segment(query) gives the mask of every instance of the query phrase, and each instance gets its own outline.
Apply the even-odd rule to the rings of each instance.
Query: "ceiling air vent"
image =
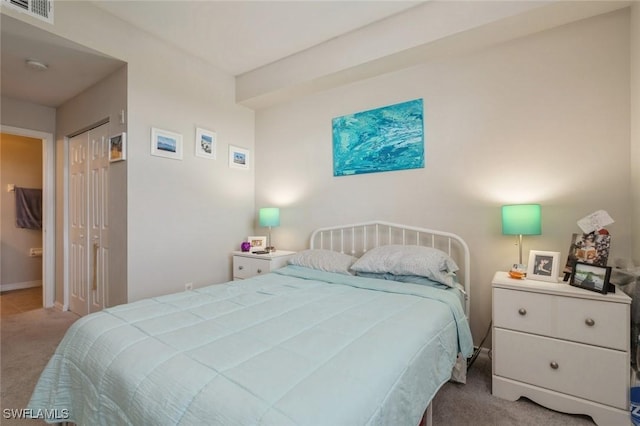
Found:
[[[53,24],[53,0],[3,0],[2,2],[3,6],[7,6],[48,22]]]

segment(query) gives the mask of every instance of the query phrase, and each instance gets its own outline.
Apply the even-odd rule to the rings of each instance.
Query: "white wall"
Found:
[[[0,118],[2,125],[7,126],[44,132],[54,134],[55,128],[56,112],[54,108],[44,106],[5,97],[1,97]]]
[[[254,112],[234,104],[234,79],[209,65],[155,39],[85,1],[67,1],[56,3],[54,27],[14,12],[8,14],[127,63],[127,129],[128,133],[127,172],[127,186],[119,189],[126,192],[128,301],[133,301],[144,297],[183,290],[185,282],[193,282],[196,287],[231,279],[230,252],[238,247],[241,240],[253,232],[254,216],[254,173],[229,168],[227,164],[228,145],[232,144],[254,150]],[[150,134],[152,126],[182,134],[184,139],[184,161],[179,161],[150,156]],[[194,158],[194,143],[196,125],[218,132],[218,160]]]
[[[56,235],[62,236],[56,240],[56,283],[64,283],[64,273],[68,260],[63,256],[66,240],[62,237],[68,226],[68,197],[64,196],[69,183],[67,174],[62,171],[69,169],[68,144],[64,137],[89,129],[108,120],[108,135],[114,135],[127,131],[127,125],[120,122],[120,112],[127,109],[127,66],[123,65],[120,69],[57,108],[56,163],[56,187],[61,189],[56,192]],[[108,177],[108,210],[109,247],[108,284],[106,288],[105,302],[108,307],[127,302],[128,292],[127,267],[127,193],[121,189],[127,187],[127,161],[110,163]],[[62,303],[64,295],[62,284],[56,287],[56,300]]]
[[[256,206],[272,205],[281,206],[281,226],[274,231],[275,244],[282,249],[300,249],[306,247],[311,230],[320,226],[378,219],[453,231],[467,240],[472,251],[472,331],[477,342],[485,333],[491,316],[490,282],[495,270],[504,270],[518,259],[513,238],[500,235],[500,206],[505,203],[538,202],[543,206],[543,236],[525,238],[524,253],[531,249],[559,251],[564,262],[572,233],[579,232],[576,220],[596,210],[605,208],[617,222],[608,228],[614,237],[611,258],[631,256],[631,223],[629,145],[629,18],[628,9],[560,27],[470,54],[436,60],[415,67],[341,87],[256,112]],[[426,165],[424,169],[335,178],[332,174],[331,118],[415,98],[424,98],[425,115]]]
[[[633,258],[636,265],[640,266],[640,3],[636,2],[631,6],[631,44],[630,48],[631,62],[631,154],[630,158],[631,162],[631,197],[633,205],[632,212],[633,252]]]

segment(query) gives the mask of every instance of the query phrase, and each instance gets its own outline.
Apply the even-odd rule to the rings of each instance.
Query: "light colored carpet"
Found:
[[[505,401],[491,395],[491,360],[486,356],[480,355],[468,373],[468,380],[466,385],[451,383],[445,384],[434,400],[433,413],[434,426],[444,426],[472,425],[479,426],[540,426],[557,426],[594,425],[589,417],[568,415],[552,411],[524,399],[514,402]],[[69,312],[60,312],[53,309],[39,309],[37,310],[2,317],[0,326],[1,338],[0,362],[1,366],[1,408],[23,408],[27,403],[39,376],[67,329],[79,317]],[[45,423],[37,420],[17,420],[0,417],[0,425],[40,425]]]
[[[41,309],[21,313],[1,316],[0,322],[0,375],[1,389],[0,408],[16,409],[24,408],[28,402],[40,374],[70,325],[79,318],[71,312],[61,312],[54,309]],[[41,420],[27,420],[5,419],[3,410],[0,416],[0,425],[9,425],[46,424]]]
[[[433,408],[433,424],[437,426],[442,425],[450,426],[465,425],[488,426],[568,426],[591,425],[595,424],[590,417],[579,415],[570,415],[550,410],[536,404],[525,398],[512,402],[495,397],[491,393],[491,359],[482,353],[468,371],[466,385],[449,382],[444,385],[434,399]]]

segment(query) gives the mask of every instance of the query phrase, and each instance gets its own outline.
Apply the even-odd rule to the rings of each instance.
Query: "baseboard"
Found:
[[[490,357],[489,352],[490,354],[490,348],[482,347],[481,346],[480,351],[478,356],[483,356],[488,358]]]
[[[34,281],[30,281],[17,283],[5,284],[1,284],[0,287],[0,291],[5,292],[3,291],[8,291],[22,289],[37,287],[41,287],[42,285],[42,280],[36,280]]]
[[[66,306],[61,303],[56,301],[54,304],[54,308],[59,311],[62,312],[68,311],[68,306]]]

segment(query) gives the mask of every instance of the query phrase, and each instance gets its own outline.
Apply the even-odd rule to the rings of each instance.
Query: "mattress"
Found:
[[[230,282],[126,304],[83,317],[71,326],[41,376],[27,407],[35,412],[60,412],[79,425],[340,425],[416,425],[438,389],[449,379],[458,352],[470,357],[473,347],[470,330],[455,288],[450,291],[421,286],[324,272],[289,265],[277,271],[246,280]]]

